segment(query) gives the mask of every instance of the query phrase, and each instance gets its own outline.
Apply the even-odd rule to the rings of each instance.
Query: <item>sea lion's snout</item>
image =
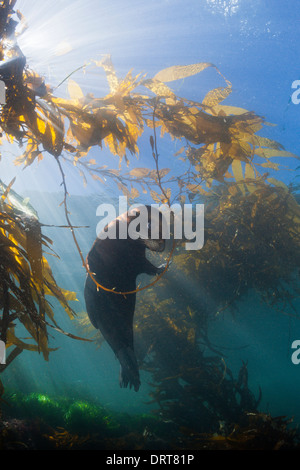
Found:
[[[159,240],[146,239],[144,242],[145,246],[152,251],[160,252],[164,251],[165,247],[165,240]]]

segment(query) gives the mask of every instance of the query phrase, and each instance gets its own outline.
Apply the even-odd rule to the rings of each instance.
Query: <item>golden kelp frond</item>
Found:
[[[24,70],[23,75],[24,85],[32,91],[36,96],[40,96],[42,97],[51,92],[51,90],[50,86],[45,84],[44,78],[36,73],[35,71],[31,70],[28,67]]]
[[[232,179],[239,183],[241,191],[245,192],[245,185],[249,191],[256,186],[255,179],[265,175],[267,170],[279,170],[281,166],[279,163],[272,162],[271,158],[275,157],[300,159],[297,155],[284,150],[278,143],[270,139],[261,138],[255,134],[262,126],[262,119],[257,116],[253,113],[245,113],[240,115],[240,120],[236,122],[233,121],[229,131],[231,136],[229,141],[216,144],[211,143],[200,147],[194,147],[187,145],[185,151],[185,157],[193,166],[194,170],[191,174],[193,175],[193,179],[188,182],[187,189],[191,191],[195,194],[199,193],[203,194],[202,182],[205,182],[209,188],[214,181],[221,182]],[[247,184],[251,179],[252,183]]]
[[[135,106],[132,100],[126,99],[130,90],[136,86],[135,79],[128,75],[115,92],[102,99],[80,97],[74,103],[74,99],[70,101],[52,97],[52,103],[68,118],[70,126],[68,130],[67,139],[65,149],[68,150],[68,145],[72,146],[75,153],[77,149],[83,152],[80,156],[86,155],[90,147],[97,145],[102,145],[102,141],[108,146],[113,155],[117,155],[122,159],[126,154],[126,148],[132,153],[138,153],[137,139],[141,134],[143,130],[143,123],[140,110],[138,105]]]
[[[216,68],[213,64],[209,63],[197,63],[197,64],[178,66],[172,66],[162,70],[157,73],[153,78],[162,82],[168,82],[183,79],[199,73],[209,67],[214,67]]]
[[[53,429],[50,435],[44,435],[45,439],[49,440],[53,445],[54,449],[67,449],[65,450],[80,449],[90,438],[90,436],[80,436],[76,434],[72,433],[61,427],[57,428],[58,429]]]
[[[71,319],[74,319],[75,313],[69,305],[68,301],[77,301],[76,293],[68,291],[59,287],[58,286],[55,280],[50,267],[46,259],[43,256],[43,270],[44,290],[45,294],[53,296],[57,299]],[[48,306],[47,311],[46,309],[47,314],[55,324],[56,324],[52,310]]]
[[[45,316],[47,316],[56,324],[51,306],[45,295],[55,296],[70,315],[75,314],[68,304],[68,300],[76,300],[76,294],[60,289],[56,284],[49,266],[43,255],[43,243],[49,244],[49,238],[45,242],[41,231],[41,226],[32,208],[27,206],[23,202],[23,212],[21,198],[9,188],[3,191],[6,186],[1,183],[3,193],[0,204],[0,307],[3,313],[0,322],[0,336],[2,340],[7,342],[8,346],[13,345],[19,349],[27,349],[40,351],[47,361],[49,353],[48,338]],[[18,339],[14,331],[14,323],[17,319],[22,323],[36,344],[32,345]]]
[[[108,83],[109,83],[110,93],[115,93],[118,88],[119,84],[119,80],[118,79],[113,65],[111,60],[111,56],[110,55],[106,55],[101,61],[94,61],[94,62],[97,66],[101,66],[105,70]]]

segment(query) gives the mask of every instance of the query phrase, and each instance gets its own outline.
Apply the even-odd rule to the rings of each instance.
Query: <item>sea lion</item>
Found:
[[[95,241],[87,256],[87,264],[98,283],[107,288],[113,289],[117,292],[130,292],[136,290],[136,279],[139,274],[144,273],[151,275],[160,274],[166,266],[155,267],[146,257],[146,249],[162,252],[165,248],[165,242],[162,238],[162,213],[158,211],[159,217],[155,217],[155,221],[159,223],[157,239],[151,239],[151,223],[153,229],[153,211],[151,221],[151,206],[143,206],[146,210],[146,227],[139,227],[143,232],[143,238],[134,239],[128,236],[123,239],[124,229],[130,228],[129,224],[136,221],[137,217],[141,215],[141,208],[126,212],[109,223]],[[91,276],[87,274],[84,291],[86,307],[89,318],[94,327],[100,330],[103,336],[114,352],[121,365],[119,381],[121,387],[133,386],[135,391],[139,391],[140,379],[138,365],[134,351],[133,328],[133,321],[136,298],[136,293],[125,295],[109,292],[97,287]],[[114,234],[115,238],[104,237],[109,231]]]

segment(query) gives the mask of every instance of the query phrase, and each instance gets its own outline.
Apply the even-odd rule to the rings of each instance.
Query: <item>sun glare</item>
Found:
[[[65,9],[57,12],[55,9],[56,2],[54,2],[50,11],[45,9],[41,10],[39,16],[35,9],[26,11],[24,13],[28,27],[19,37],[18,40],[20,47],[27,59],[28,64],[39,73],[53,78],[61,73],[65,73],[69,61],[66,57],[74,48],[75,37],[71,38],[72,32],[66,19],[67,15]]]

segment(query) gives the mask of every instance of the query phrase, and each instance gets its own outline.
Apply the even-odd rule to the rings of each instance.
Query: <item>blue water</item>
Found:
[[[287,2],[275,0],[194,0],[112,1],[108,2],[92,0],[72,2],[65,0],[34,2],[20,0],[17,5],[27,19],[30,28],[19,38],[19,43],[31,67],[44,75],[47,81],[56,86],[69,74],[91,58],[101,58],[103,54],[111,54],[118,76],[124,76],[132,67],[136,74],[141,72],[151,77],[160,70],[173,65],[186,65],[201,62],[213,62],[233,86],[233,92],[224,103],[247,109],[265,117],[266,121],[277,125],[264,128],[260,134],[280,142],[287,150],[300,155],[300,106],[291,102],[292,82],[300,79],[299,70],[299,4],[297,0]],[[291,342],[300,338],[300,322],[291,316],[292,312],[279,313],[261,301],[252,291],[240,304],[235,316],[223,312],[209,326],[209,339],[219,349],[223,347],[227,366],[237,375],[243,361],[248,361],[249,386],[255,395],[262,388],[262,400],[258,408],[273,415],[294,416],[295,423],[300,424],[299,390],[300,386],[300,367],[291,362]],[[150,377],[141,371],[143,385],[139,393],[118,388],[119,364],[106,344],[97,350],[93,344],[73,340],[55,332],[49,346],[60,348],[51,353],[49,362],[45,362],[41,355],[26,351],[0,376],[6,387],[19,389],[26,393],[34,391],[67,396],[76,393],[84,397],[95,399],[115,409],[132,413],[149,411],[156,405],[147,405]],[[17,172],[14,189],[24,197],[30,196],[30,202],[38,211],[41,222],[48,224],[65,224],[63,208],[58,206],[63,198],[60,187],[61,179],[55,162],[46,156],[43,161],[24,170],[14,167],[6,157],[11,151],[6,144],[4,156],[0,164],[1,179],[7,184]],[[105,194],[107,188],[91,179],[86,189],[78,173],[70,167],[67,174],[72,224],[90,226],[78,230],[78,238],[82,251],[86,255],[95,237],[96,218],[95,209],[101,201],[109,202],[117,190],[113,187]],[[85,273],[68,229],[45,228],[45,234],[54,241],[54,248],[62,260],[48,257],[59,286],[77,292],[78,300],[73,308],[79,313],[85,310],[83,291]],[[173,88],[178,95],[201,102],[208,90],[225,85],[214,69],[208,69],[200,74],[174,83]],[[108,92],[104,74],[80,70],[71,77],[81,85],[84,92],[92,91],[102,97]],[[285,168],[276,173],[277,178],[287,183],[299,183],[299,160],[284,159]],[[159,143],[161,165],[172,168],[171,154],[182,145],[167,138]],[[152,165],[148,140],[141,138],[139,162],[132,158],[130,167]],[[80,334],[76,326],[76,319],[70,321],[58,305],[55,314],[61,327],[74,334]],[[112,159],[107,150],[96,147],[91,152],[91,157],[117,168],[118,160]],[[64,83],[57,90],[57,95],[66,96],[66,87]],[[14,156],[21,152],[18,147],[12,146]],[[186,291],[187,299],[192,294]],[[295,306],[299,312],[299,301]]]

